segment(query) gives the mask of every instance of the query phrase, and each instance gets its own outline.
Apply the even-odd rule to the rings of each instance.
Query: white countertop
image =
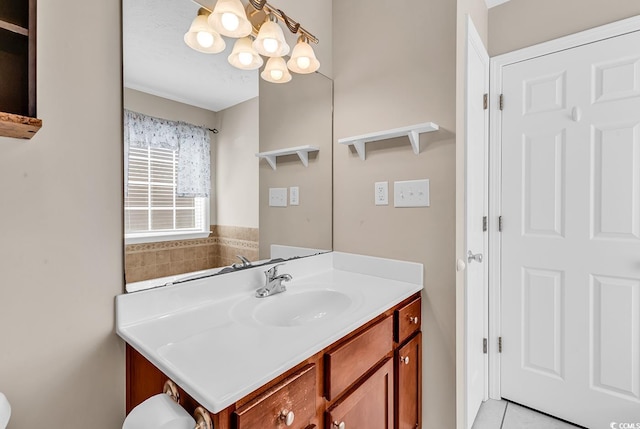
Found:
[[[210,412],[217,413],[422,289],[423,285],[422,264],[333,252],[286,262],[279,272],[291,274],[294,279],[286,284],[288,291],[265,298],[255,298],[255,290],[263,285],[266,266],[116,297],[117,333]],[[294,319],[290,326],[281,326],[281,319],[288,321],[288,312],[303,312],[304,299],[322,307],[322,311],[313,315],[313,319]]]

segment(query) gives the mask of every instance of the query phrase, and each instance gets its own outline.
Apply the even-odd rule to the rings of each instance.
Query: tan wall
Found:
[[[332,188],[332,125],[332,81],[320,74],[294,75],[293,80],[284,86],[260,81],[260,152],[306,145],[318,146],[321,150],[309,154],[309,166],[305,168],[296,154],[277,158],[277,169],[273,170],[264,159],[260,163],[260,259],[270,258],[270,244],[327,249],[332,249]],[[268,207],[269,187],[288,187],[299,186],[300,206]]]
[[[258,211],[258,159],[255,155],[258,151],[259,134],[258,129],[259,104],[257,97],[232,107],[218,112],[218,119],[216,127],[221,131],[216,136],[215,154],[216,164],[211,174],[215,176],[216,224],[221,225],[257,228],[259,220]]]
[[[512,0],[489,10],[489,48],[492,56],[529,46],[640,14],[640,2],[631,0],[565,0],[561,1],[553,0]]]
[[[153,95],[128,88],[124,88],[124,108],[155,117],[169,120],[186,122],[194,125],[207,127],[212,129],[217,127],[217,118],[215,112],[175,101]],[[211,134],[211,162],[212,166],[216,166],[216,146],[218,142],[217,135]],[[216,208],[217,200],[214,195],[210,200],[210,224],[216,224]],[[212,168],[212,191],[216,188],[214,168]]]
[[[43,127],[31,141],[0,138],[0,186],[3,210],[0,231],[0,390],[7,394],[13,408],[9,429],[22,429],[42,427],[72,429],[88,428],[109,429],[121,427],[124,416],[124,344],[114,333],[114,296],[123,292],[122,155],[122,111],[120,29],[120,2],[89,2],[78,0],[38,1],[38,116],[43,119]]]
[[[465,103],[466,83],[467,15],[471,19],[486,48],[488,37],[488,10],[484,0],[457,0],[457,40],[456,53],[457,57],[456,72],[456,230],[456,257],[463,260],[466,251],[465,196],[466,192],[465,179]],[[457,327],[456,344],[456,382],[457,408],[456,422],[458,429],[466,428],[465,415],[466,406],[465,399],[465,290],[465,271],[456,273],[456,323]]]
[[[421,135],[421,154],[415,156],[406,137],[367,144],[365,161],[360,160],[353,149],[334,143],[334,250],[421,262],[425,267],[425,288],[423,296],[424,361],[423,427],[429,429],[452,428],[455,423],[455,288],[454,261],[455,213],[456,45],[456,1],[411,2],[411,8],[399,8],[395,2],[352,0],[333,3],[335,99],[334,139],[430,121],[440,124],[440,132]],[[430,208],[393,208],[393,181],[430,178],[431,204]],[[389,206],[374,206],[374,190],[375,181],[389,181]],[[363,35],[370,34],[372,23],[383,24],[385,31],[364,41]]]

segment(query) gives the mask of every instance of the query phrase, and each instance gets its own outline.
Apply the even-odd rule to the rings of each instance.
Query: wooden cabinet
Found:
[[[401,347],[396,350],[395,355],[395,396],[396,406],[395,429],[411,429],[420,428],[422,423],[421,407],[422,399],[422,335],[419,331],[414,337]]]
[[[0,87],[0,136],[23,138],[31,138],[41,126],[41,121],[35,118],[36,114],[36,0],[2,0],[0,4],[0,75],[3,83]]]
[[[388,357],[369,377],[350,391],[340,400],[331,406],[327,411],[325,417],[325,429],[393,429],[394,412],[393,389],[393,361]]]
[[[419,428],[422,420],[421,404],[422,400],[422,338],[420,330],[421,297],[416,294],[330,346],[218,413],[211,415],[215,429],[400,429]],[[127,413],[144,400],[162,391],[166,376],[131,347],[127,345]],[[181,405],[190,413],[199,405],[180,388]]]
[[[237,409],[232,416],[234,422],[233,427],[240,429],[282,429],[286,428],[299,429],[307,428],[316,414],[316,376],[315,365],[309,365],[287,378],[248,403]]]

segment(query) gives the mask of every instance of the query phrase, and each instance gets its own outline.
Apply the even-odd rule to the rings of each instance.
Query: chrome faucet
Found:
[[[278,275],[278,267],[285,264],[277,264],[265,272],[265,287],[259,288],[256,292],[256,297],[261,298],[267,297],[276,294],[286,291],[286,286],[282,283],[292,280],[292,276],[289,274],[284,274]]]
[[[232,268],[236,269],[247,268],[252,266],[252,264],[247,258],[242,255],[236,255],[237,258],[241,260],[241,263],[236,263],[232,264]]]

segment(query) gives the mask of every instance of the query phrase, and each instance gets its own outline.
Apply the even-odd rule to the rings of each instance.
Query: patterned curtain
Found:
[[[129,148],[161,148],[177,151],[177,196],[184,197],[209,197],[211,185],[210,146],[210,134],[209,129],[182,122],[172,121],[156,118],[132,111],[124,110],[124,160],[125,194],[127,190]]]

